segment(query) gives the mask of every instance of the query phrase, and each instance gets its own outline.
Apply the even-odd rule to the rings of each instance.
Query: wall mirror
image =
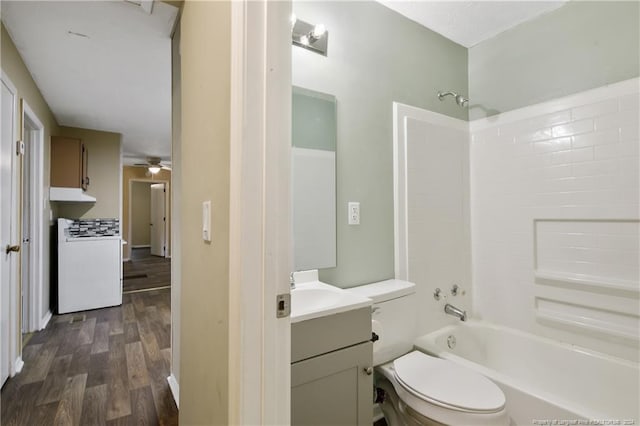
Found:
[[[336,100],[334,96],[293,86],[292,103],[292,212],[294,267],[295,271],[336,267]]]

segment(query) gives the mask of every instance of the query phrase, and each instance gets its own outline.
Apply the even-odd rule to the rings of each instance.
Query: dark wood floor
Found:
[[[24,370],[6,382],[1,393],[1,425],[178,425],[178,412],[167,383],[167,377],[170,372],[170,289],[124,294],[122,306],[54,316],[45,330],[35,333],[23,350]]]
[[[148,248],[136,248],[131,250],[130,260],[123,263],[123,290],[125,293],[153,288],[157,288],[170,286],[171,260],[167,258],[155,256],[151,256]]]

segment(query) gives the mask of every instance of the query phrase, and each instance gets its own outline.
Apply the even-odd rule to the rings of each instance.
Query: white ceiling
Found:
[[[154,1],[152,15],[147,14],[140,6],[124,1],[72,1],[68,2],[48,1],[8,1],[2,0],[2,19],[23,59],[60,125],[122,133],[124,156],[143,158],[147,156],[156,156],[169,161],[171,150],[171,44],[170,35],[178,9],[165,3]]]
[[[152,155],[170,161],[171,143],[171,95],[170,34],[178,9],[163,2],[154,1],[152,15],[147,14],[141,7],[126,1],[2,1],[2,19],[41,92],[61,125],[116,132],[123,134],[123,154],[127,163]],[[541,14],[562,6],[566,1],[409,1],[379,0],[382,4],[464,46],[469,47]]]
[[[522,1],[518,0],[504,1],[413,1],[377,0],[383,5],[465,47],[471,47],[523,22],[530,20],[542,14],[563,6],[567,0],[545,1]]]

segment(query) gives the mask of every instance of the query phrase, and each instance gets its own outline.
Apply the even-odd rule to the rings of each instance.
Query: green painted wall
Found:
[[[293,85],[334,95],[337,103],[337,267],[321,271],[322,281],[345,287],[391,278],[394,274],[394,250],[392,122],[392,102],[397,101],[467,120],[467,111],[452,102],[440,102],[436,96],[438,91],[444,89],[467,93],[467,49],[374,2],[293,1],[293,10],[299,19],[312,23],[324,23],[329,33],[328,57],[293,46]],[[347,205],[348,201],[359,201],[361,205],[361,226],[347,226]]]
[[[615,1],[572,1],[563,7],[504,32],[469,49],[470,119],[480,118],[632,78],[639,76],[640,50],[640,3],[636,1],[619,2]]]
[[[391,278],[394,272],[392,114],[392,102],[397,101],[462,119],[481,118],[635,77],[640,76],[640,17],[639,2],[596,2],[575,0],[560,8],[509,30],[468,49],[433,32],[372,1],[352,2],[294,1],[293,9],[298,18],[311,23],[324,23],[329,31],[329,45],[327,58],[293,46],[293,85],[334,95],[337,103],[337,217],[338,267],[321,271],[322,281],[345,287]],[[460,108],[452,101],[440,103],[435,94],[444,89],[469,94],[471,107],[468,111]],[[347,226],[347,201],[359,201],[361,205],[361,226]]]

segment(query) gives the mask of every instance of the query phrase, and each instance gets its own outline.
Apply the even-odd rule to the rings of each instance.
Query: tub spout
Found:
[[[466,321],[467,317],[466,311],[464,311],[450,304],[446,304],[444,308],[445,313],[459,318],[462,321]]]

